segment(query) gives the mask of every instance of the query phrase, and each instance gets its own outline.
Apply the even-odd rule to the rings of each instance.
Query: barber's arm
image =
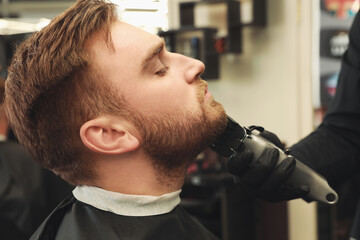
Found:
[[[351,28],[349,36],[350,42],[349,47],[343,57],[341,69],[336,94],[321,125],[313,132],[290,148],[290,154],[303,163],[316,171],[326,178],[331,185],[335,185],[355,173],[360,173],[360,57],[360,13],[358,13]],[[276,150],[271,150],[265,151],[261,157],[255,161],[251,162],[252,156],[251,150],[243,149],[243,151],[229,161],[228,166],[229,172],[235,175],[236,182],[248,188],[254,195],[269,201],[275,201],[288,200],[304,196],[310,186],[292,186],[284,184],[291,175],[295,167],[296,163],[293,158],[289,157],[280,164],[276,166]]]
[[[315,131],[295,145],[291,147],[292,151],[292,155],[327,178],[330,184],[336,184],[355,173],[360,173],[359,163],[360,159],[360,12],[355,18],[349,33],[349,46],[342,59],[341,69],[336,90],[336,94],[330,105],[326,115],[322,123]]]

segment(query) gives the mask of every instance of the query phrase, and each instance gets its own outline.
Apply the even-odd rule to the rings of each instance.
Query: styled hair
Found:
[[[35,160],[44,167],[50,169],[72,184],[77,185],[93,181],[96,177],[86,149],[82,143],[79,134],[82,124],[104,113],[122,113],[121,98],[104,78],[92,61],[91,52],[88,47],[95,35],[101,37],[110,49],[114,50],[110,32],[111,24],[118,20],[116,5],[100,0],[78,0],[75,4],[52,20],[49,25],[33,35],[19,46],[10,64],[6,81],[5,100],[6,110],[12,128],[20,143],[26,147]]]

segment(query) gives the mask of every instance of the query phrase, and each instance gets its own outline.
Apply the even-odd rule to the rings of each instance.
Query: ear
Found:
[[[89,121],[83,124],[80,129],[80,136],[85,146],[93,151],[100,153],[107,154],[119,154],[129,152],[134,150],[139,147],[139,140],[127,129],[126,125],[119,121],[113,121],[112,119],[105,117],[101,117]]]

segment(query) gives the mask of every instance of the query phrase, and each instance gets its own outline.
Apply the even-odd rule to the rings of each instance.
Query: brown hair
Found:
[[[12,129],[19,140],[42,166],[52,170],[74,185],[82,184],[93,181],[96,176],[91,168],[86,152],[79,135],[79,129],[83,123],[96,117],[101,113],[121,113],[120,98],[112,89],[109,82],[104,82],[102,76],[91,61],[90,52],[86,47],[95,34],[102,36],[108,47],[113,49],[110,33],[111,24],[117,20],[116,6],[101,0],[79,0],[63,13],[54,18],[49,25],[22,43],[15,53],[8,71],[8,77],[6,81],[6,92],[5,102]]]

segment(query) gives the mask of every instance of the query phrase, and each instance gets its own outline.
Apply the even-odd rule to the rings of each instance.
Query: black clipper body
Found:
[[[249,149],[254,153],[254,159],[258,159],[266,148],[277,148],[279,151],[279,159],[277,164],[281,163],[286,157],[290,157],[284,151],[276,146],[272,143],[255,132],[242,127],[228,116],[228,124],[223,134],[218,137],[213,144],[209,145],[213,150],[222,156],[230,158],[238,151],[241,151],[241,147],[244,146]],[[308,194],[303,197],[306,201],[311,201],[313,200],[323,202],[329,204],[335,204],[338,200],[338,195],[328,184],[325,178],[301,162],[296,159],[296,166],[294,171],[286,182],[288,185],[300,184],[304,184],[308,185],[310,189]]]

